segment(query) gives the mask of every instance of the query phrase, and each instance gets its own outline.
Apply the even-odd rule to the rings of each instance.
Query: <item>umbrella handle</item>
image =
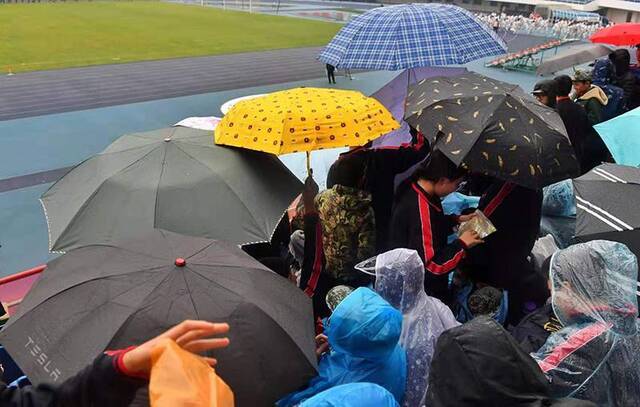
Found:
[[[306,151],[306,162],[307,174],[308,176],[312,176],[313,171],[312,170],[310,160],[310,151]]]

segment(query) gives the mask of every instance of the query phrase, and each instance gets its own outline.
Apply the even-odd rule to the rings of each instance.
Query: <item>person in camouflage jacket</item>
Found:
[[[333,186],[316,196],[315,203],[322,228],[322,240],[325,262],[325,269],[328,274],[335,279],[337,284],[342,284],[354,287],[365,285],[369,282],[369,276],[354,269],[356,264],[375,255],[376,245],[376,236],[375,217],[370,193],[362,190],[362,185],[365,161],[361,156],[351,156],[338,160],[332,167],[335,182]]]
[[[354,188],[341,185],[334,185],[331,189],[325,190],[317,196],[316,203],[323,230],[322,237],[325,259],[326,271],[340,284],[344,284],[356,287],[368,283],[368,277],[353,268],[356,264],[375,255],[375,244],[376,234],[374,213],[370,193]]]

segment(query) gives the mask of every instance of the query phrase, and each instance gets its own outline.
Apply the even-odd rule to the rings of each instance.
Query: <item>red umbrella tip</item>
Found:
[[[186,260],[183,258],[176,258],[175,261],[175,265],[178,267],[184,267],[186,264]]]

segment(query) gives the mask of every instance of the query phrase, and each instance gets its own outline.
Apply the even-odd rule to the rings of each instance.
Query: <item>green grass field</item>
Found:
[[[333,23],[207,8],[149,1],[145,2],[81,2],[26,4],[0,4],[0,71],[5,73],[135,61],[221,54],[294,47],[317,46],[326,44],[341,26]]]

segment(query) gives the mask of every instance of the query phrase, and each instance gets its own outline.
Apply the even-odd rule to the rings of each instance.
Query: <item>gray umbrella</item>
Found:
[[[237,406],[270,406],[279,398],[303,385],[316,374],[316,362],[312,306],[309,298],[286,279],[275,274],[231,243],[185,236],[160,230],[153,230],[132,240],[114,245],[90,245],[75,249],[49,263],[46,270],[28,294],[1,334],[1,341],[33,383],[61,383],[89,364],[97,355],[106,350],[119,349],[146,341],[185,319],[199,319],[229,323],[230,346],[209,355],[218,358],[217,371],[233,390]],[[150,405],[140,393],[139,405]]]
[[[285,210],[302,188],[302,184],[275,156],[253,151],[215,146],[212,132],[176,127],[121,137],[101,153],[81,163],[52,186],[41,198],[49,228],[50,251],[63,251],[86,244],[108,243],[155,227],[189,235],[225,240],[237,244],[269,241]]]
[[[563,70],[571,67],[589,62],[601,57],[607,55],[612,51],[611,47],[603,44],[585,43],[568,46],[553,56],[544,60],[542,64],[536,70],[536,75],[545,75]]]

